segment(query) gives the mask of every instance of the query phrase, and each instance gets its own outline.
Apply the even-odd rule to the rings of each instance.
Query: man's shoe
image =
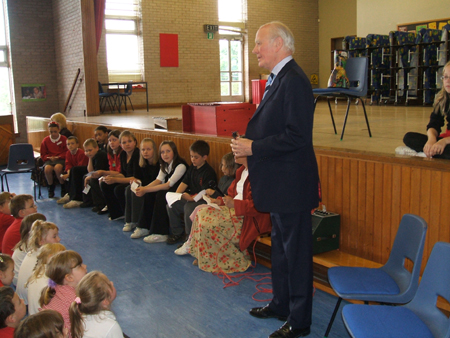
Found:
[[[304,337],[309,335],[310,333],[310,327],[302,329],[293,329],[289,323],[285,321],[285,324],[276,331],[272,333],[269,337],[270,338],[291,338]]]
[[[253,308],[249,311],[250,315],[251,315],[257,318],[263,319],[272,318],[276,318],[282,321],[286,321],[288,317],[280,315],[276,313],[269,308],[269,305],[265,305],[267,306]]]
[[[84,203],[80,204],[80,208],[89,208],[93,206],[93,205],[92,203],[88,203],[82,202]]]
[[[170,235],[167,239],[166,243],[170,245],[171,245],[175,244],[184,240],[184,234],[180,235]]]

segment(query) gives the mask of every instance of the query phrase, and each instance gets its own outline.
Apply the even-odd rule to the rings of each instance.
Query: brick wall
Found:
[[[56,78],[55,47],[52,4],[52,0],[33,1],[27,0],[7,0],[7,11],[10,28],[10,51],[18,129],[20,136],[15,142],[27,142],[26,127],[26,116],[42,116],[46,117],[59,110],[58,101],[58,87]],[[47,96],[45,101],[22,101],[21,86],[25,84],[42,83],[46,85]]]
[[[251,52],[254,47],[254,41],[257,31],[261,25],[271,21],[280,21],[287,25],[293,33],[295,38],[295,50],[294,58],[304,71],[308,77],[313,73],[318,74],[319,67],[318,56],[318,1],[300,0],[287,0],[283,1],[263,0],[247,0],[248,6],[248,30],[249,72],[249,79],[257,79],[261,73],[268,74],[269,72],[258,67],[257,59]]]
[[[82,35],[81,5],[79,1],[59,0],[53,0],[54,25],[55,47],[55,60],[57,72],[58,90],[59,103],[60,110],[63,110],[74,81],[78,69],[80,69],[80,75],[79,79],[84,80],[84,61]],[[86,91],[84,81],[78,81],[73,93],[66,116],[83,116],[86,106]]]
[[[218,20],[217,7],[217,2],[201,0],[196,1],[188,0],[172,1],[155,0],[142,2],[142,25],[143,37],[145,78],[149,83],[149,104],[220,101],[219,46],[218,34],[212,40],[207,40],[206,35],[203,31],[203,24],[217,24]],[[254,40],[257,30],[262,24],[276,20],[282,21],[290,27],[296,39],[296,52],[294,56],[307,75],[318,74],[319,65],[318,58],[318,1],[298,0],[279,1],[267,0],[247,0],[248,12],[247,33],[244,38],[245,101],[250,101],[251,85],[251,79],[258,79],[261,73],[268,73],[258,67],[256,58],[251,52],[254,46]],[[159,33],[178,34],[179,44],[179,68],[168,68],[160,67],[159,40]],[[106,65],[106,49],[100,49],[98,57],[99,69]],[[145,93],[137,93],[132,96],[133,103],[143,105],[145,101]]]

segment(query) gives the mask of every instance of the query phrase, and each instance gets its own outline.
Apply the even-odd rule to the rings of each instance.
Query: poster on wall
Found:
[[[450,24],[450,18],[445,18],[447,19],[442,19],[426,21],[411,23],[397,25],[397,27],[398,31],[418,33],[421,29],[425,28],[426,29],[437,29],[442,30],[442,28],[446,25]]]
[[[45,84],[23,84],[21,86],[22,100],[25,101],[42,101],[46,100],[46,88]]]

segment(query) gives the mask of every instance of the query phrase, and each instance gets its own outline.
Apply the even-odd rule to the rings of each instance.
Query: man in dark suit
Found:
[[[232,149],[236,156],[248,156],[249,174],[255,206],[260,212],[270,212],[273,227],[271,236],[273,300],[267,306],[250,309],[250,314],[259,318],[277,318],[287,322],[269,337],[303,337],[310,333],[313,291],[311,210],[318,205],[318,170],[312,143],[312,137],[314,102],[311,85],[303,71],[292,58],[294,51],[294,39],[290,29],[278,21],[261,26],[256,35],[254,52],[258,59],[259,66],[271,71],[272,83],[268,85],[260,105],[247,125],[246,138],[232,139]]]

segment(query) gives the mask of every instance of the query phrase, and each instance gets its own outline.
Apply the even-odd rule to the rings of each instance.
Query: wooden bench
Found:
[[[327,271],[330,267],[337,266],[348,266],[377,268],[383,265],[360,257],[359,257],[337,250],[333,250],[328,252],[318,254],[313,256],[314,285],[318,289],[331,294],[336,295],[329,284],[327,276]],[[269,235],[257,239],[257,243],[255,243],[255,250],[258,263],[270,268],[271,268],[270,255],[271,240]],[[249,249],[253,254],[253,244]]]

